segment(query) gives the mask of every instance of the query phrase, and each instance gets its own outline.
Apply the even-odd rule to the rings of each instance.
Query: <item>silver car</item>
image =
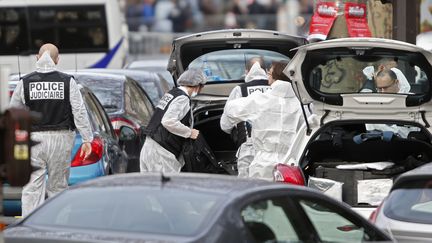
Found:
[[[412,242],[416,241],[427,242],[432,242],[432,165],[431,163],[401,175],[395,182],[388,197],[383,202],[379,208],[372,214],[370,220],[376,224],[380,228],[386,231],[398,241],[407,241]]]

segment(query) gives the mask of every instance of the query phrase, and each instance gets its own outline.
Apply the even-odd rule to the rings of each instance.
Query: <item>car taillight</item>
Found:
[[[84,154],[80,156],[82,149],[82,144],[81,146],[76,153],[71,163],[71,167],[83,166],[95,163],[101,159],[102,158],[103,150],[103,142],[100,138],[96,137],[95,137],[91,143],[91,147],[92,151],[88,157],[84,159]]]
[[[373,223],[376,223],[376,220],[380,210],[382,206],[384,201],[383,201],[370,215],[369,217],[369,221]]]
[[[302,172],[299,166],[293,166],[282,164],[277,164],[274,169],[273,174],[274,181],[287,183],[292,184],[305,186],[305,180]]]
[[[125,118],[121,117],[115,117],[110,119],[114,130],[117,136],[121,135],[120,134],[120,129],[122,126],[126,126],[131,128],[135,130],[137,133],[138,135],[140,129],[138,125],[137,125],[133,122]]]

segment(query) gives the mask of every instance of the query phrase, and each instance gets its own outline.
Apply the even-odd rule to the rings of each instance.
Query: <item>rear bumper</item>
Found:
[[[79,183],[105,175],[105,172],[102,161],[99,161],[96,163],[84,166],[75,167],[71,167],[70,171],[69,184],[69,185],[73,185]]]

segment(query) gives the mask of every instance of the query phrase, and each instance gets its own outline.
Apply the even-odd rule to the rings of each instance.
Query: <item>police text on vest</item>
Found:
[[[174,96],[168,93],[166,93],[160,100],[156,108],[158,108],[162,110],[166,110],[165,109],[168,104],[174,97]]]
[[[62,82],[33,82],[29,83],[29,94],[30,100],[52,99],[64,99],[64,83]]]

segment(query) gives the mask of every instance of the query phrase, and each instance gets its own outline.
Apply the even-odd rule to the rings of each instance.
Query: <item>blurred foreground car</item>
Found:
[[[120,146],[124,147],[128,157],[127,172],[139,172],[139,155],[145,138],[141,134],[141,130],[146,127],[154,111],[153,105],[146,93],[140,86],[138,82],[127,76],[107,73],[98,73],[82,71],[70,72],[75,78],[78,83],[89,87],[100,101],[102,105],[109,117],[115,132],[119,136],[120,130],[123,126],[131,128],[135,131],[135,136],[130,141],[120,141]]]
[[[71,155],[71,165],[69,181],[69,185],[73,185],[87,180],[106,175],[110,173],[125,173],[127,164],[127,156],[118,143],[118,139],[114,132],[108,117],[95,95],[87,88],[80,85],[80,89],[89,117],[89,119],[93,133],[94,139],[91,144],[92,152],[86,160],[79,156],[82,142],[81,135],[77,132],[73,149]],[[13,187],[4,187],[3,196],[3,206],[4,204],[3,213],[7,216],[12,216],[21,215],[21,188]],[[123,128],[123,134],[128,133],[127,128]]]
[[[432,118],[432,92],[430,82],[432,78],[432,53],[411,44],[393,40],[369,38],[348,38],[320,42],[303,46],[298,49],[296,54],[284,71],[292,81],[293,87],[300,101],[305,105],[309,105],[314,113],[298,132],[284,161],[279,161],[282,165],[278,165],[274,174],[276,180],[309,185],[351,205],[366,218],[388,193],[396,176],[426,163],[432,160],[431,128]],[[379,69],[394,67],[397,78],[384,87],[382,83],[375,83],[374,76]],[[390,87],[397,88],[399,93],[381,92]],[[385,78],[391,78],[386,73]]]
[[[234,87],[245,82],[246,63],[252,58],[263,57],[266,67],[270,66],[272,61],[289,60],[294,56],[295,52],[290,50],[307,43],[304,38],[288,35],[275,31],[240,29],[233,29],[198,33],[176,39],[173,43],[173,49],[170,57],[168,69],[173,75],[176,80],[187,68],[200,68],[207,76],[207,82],[200,94],[192,99],[194,126],[204,137],[214,154],[217,161],[222,161],[228,164],[235,164],[237,148],[230,136],[220,129],[220,120],[227,98]]]
[[[407,242],[432,242],[432,164],[428,164],[403,174],[397,178],[393,186],[389,195],[372,215],[370,219],[378,227],[386,231],[398,241]]]
[[[45,240],[45,242],[67,242],[67,240],[78,240],[92,242],[253,242],[360,242],[389,240],[388,236],[343,204],[305,187],[292,186],[257,180],[238,179],[230,176],[182,173],[174,175],[148,174],[132,174],[111,176],[78,185],[65,191],[46,203],[24,219],[4,231],[6,242],[32,242],[32,240]]]

